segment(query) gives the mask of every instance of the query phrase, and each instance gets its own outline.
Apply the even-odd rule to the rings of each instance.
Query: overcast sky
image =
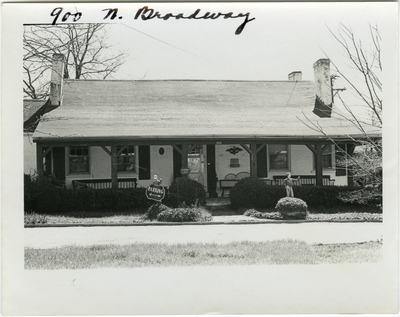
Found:
[[[313,63],[327,56],[344,70],[353,76],[358,76],[347,67],[348,59],[344,54],[343,49],[330,33],[329,29],[337,33],[340,22],[351,28],[368,50],[370,46],[369,24],[378,25],[382,38],[382,53],[391,41],[396,40],[395,31],[397,13],[392,3],[251,3],[247,4],[229,3],[165,4],[151,2],[148,6],[163,15],[169,13],[191,15],[196,9],[200,9],[199,17],[206,12],[225,13],[249,13],[249,18],[256,18],[247,24],[240,35],[235,35],[235,30],[246,18],[205,20],[134,20],[135,13],[144,5],[136,4],[118,4],[120,18],[117,24],[109,25],[108,36],[118,50],[126,51],[129,59],[115,75],[115,79],[214,79],[237,80],[287,80],[287,75],[293,71],[302,71],[304,80],[314,80]],[[336,87],[349,87],[345,82],[338,80]],[[358,103],[355,98],[351,103]]]
[[[250,13],[250,18],[256,19],[248,23],[240,35],[235,35],[236,28],[243,22],[245,18],[208,20],[180,20],[170,19],[166,21],[153,19],[145,21],[133,19],[141,4],[119,5],[119,13],[122,17],[116,25],[109,26],[109,36],[111,41],[117,44],[118,48],[127,52],[130,58],[114,78],[126,79],[217,79],[262,80],[286,80],[289,72],[297,70],[302,71],[304,80],[313,80],[313,63],[326,54],[337,63],[348,62],[342,57],[343,50],[330,33],[328,27],[336,33],[340,22],[352,28],[358,37],[368,44],[370,39],[368,24],[377,24],[382,34],[384,46],[385,35],[390,35],[390,26],[388,19],[390,6],[373,3],[339,3],[335,4],[317,3],[291,3],[215,4],[208,3],[188,4],[167,4],[154,3],[147,5],[162,14],[171,13],[184,13],[188,15],[201,8],[200,16],[205,12],[217,12]]]
[[[165,4],[161,3],[89,4],[63,4],[63,12],[83,12],[79,23],[96,22],[108,22],[108,41],[113,44],[114,51],[124,51],[127,55],[126,61],[112,79],[146,80],[165,79],[279,80],[287,80],[287,75],[293,71],[302,71],[304,80],[314,81],[313,63],[319,59],[328,57],[355,82],[363,79],[348,67],[349,60],[339,43],[334,39],[329,29],[337,34],[340,22],[352,29],[356,37],[361,40],[365,48],[369,50],[371,43],[369,24],[378,26],[382,39],[382,54],[396,53],[397,45],[393,46],[396,41],[397,15],[395,3],[183,3]],[[157,11],[162,15],[183,13],[185,17],[200,9],[198,17],[203,16],[205,12],[218,13],[249,14],[249,19],[256,18],[247,24],[240,35],[235,35],[235,31],[244,21],[245,17],[213,20],[173,19],[166,20],[154,19],[148,20],[134,19],[137,11],[145,5]],[[56,5],[42,4],[36,7],[36,15],[28,14],[25,23],[34,22],[50,23],[53,19],[49,14]],[[118,8],[118,18],[112,20],[104,20],[104,8]],[[352,105],[360,103],[349,90],[342,94]],[[351,88],[342,80],[338,80],[335,84],[337,88]],[[384,72],[391,66],[384,63]]]

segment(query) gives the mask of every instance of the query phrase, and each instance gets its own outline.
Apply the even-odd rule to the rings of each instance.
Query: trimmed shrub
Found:
[[[262,208],[270,205],[273,198],[270,195],[269,187],[273,186],[267,186],[264,181],[260,179],[251,177],[247,177],[237,182],[230,192],[230,199],[232,207],[237,208]]]
[[[52,184],[45,178],[41,177],[34,177],[24,174],[24,211],[46,213],[56,210],[63,210],[63,203],[62,198],[60,194],[61,191]]]
[[[231,190],[230,197],[232,207],[249,209],[253,208],[262,209],[267,209],[274,208],[279,199],[286,196],[286,192],[284,186],[278,186],[262,184],[260,182],[261,180],[256,181],[250,178],[247,178],[237,183]],[[293,186],[294,196],[308,202],[307,203],[309,208],[324,208],[317,211],[320,212],[332,212],[332,209],[338,207],[349,206],[349,203],[344,202],[340,197],[343,194],[354,191],[354,187],[342,186]],[[354,206],[359,205],[355,203]]]
[[[204,206],[206,203],[206,193],[203,185],[196,181],[187,177],[177,177],[172,183],[169,188],[168,200],[166,200],[166,204],[172,207],[193,206],[197,207],[200,206]]]
[[[161,212],[166,211],[166,212],[171,210],[172,209],[160,203],[155,203],[147,210],[146,217],[149,220],[155,220]]]
[[[245,216],[254,217],[252,218],[266,219],[279,220],[283,219],[283,218],[280,213],[276,212],[260,212],[256,210],[252,209],[248,209],[250,210],[245,211],[243,215]]]
[[[24,174],[24,211],[36,210],[36,198],[38,194],[37,190],[37,186],[35,186],[35,183],[33,178],[28,174]]]
[[[353,187],[343,186],[295,186],[293,188],[295,197],[307,201],[308,207],[330,207],[343,206],[344,202],[339,199],[339,193],[349,191],[354,189]]]
[[[157,220],[161,222],[193,222],[208,221],[212,221],[212,217],[210,213],[205,210],[201,208],[179,208],[175,209],[166,209],[158,214]]]
[[[64,212],[75,211],[128,210],[137,209],[147,209],[153,203],[147,199],[145,194],[146,188],[118,189],[93,189],[89,188],[81,189],[73,189],[58,188],[42,179],[38,178],[32,178],[28,175],[24,175],[24,210],[44,214],[60,214]]]
[[[275,208],[277,212],[279,212],[284,219],[305,219],[307,216],[307,204],[301,199],[297,198],[285,197],[286,198],[281,198],[278,202]]]

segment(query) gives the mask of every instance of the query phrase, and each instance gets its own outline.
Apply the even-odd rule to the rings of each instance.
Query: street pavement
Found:
[[[262,223],[240,224],[190,225],[134,226],[110,226],[88,227],[64,227],[24,228],[25,247],[36,248],[51,248],[69,245],[88,246],[92,245],[111,244],[158,243],[176,244],[181,243],[224,243],[244,241],[262,242],[276,240],[288,239],[304,241],[309,244],[318,244],[353,243],[379,240],[383,239],[383,223],[371,223],[367,222],[359,223],[306,223]]]

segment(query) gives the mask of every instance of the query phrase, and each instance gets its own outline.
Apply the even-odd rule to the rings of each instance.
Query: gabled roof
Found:
[[[74,80],[65,80],[62,105],[45,116],[46,120],[40,123],[34,135],[34,140],[55,140],[60,138],[77,140],[100,139],[114,139],[127,138],[131,139],[196,138],[201,139],[248,138],[318,138],[322,136],[303,123],[309,120],[320,125],[329,136],[342,137],[348,134],[355,136],[361,133],[347,121],[334,118],[321,118],[314,114],[315,96],[314,83],[309,81],[182,81],[176,80],[130,81]]]
[[[23,118],[24,122],[31,118],[46,102],[46,100],[39,100],[36,99],[32,100],[23,100]]]
[[[45,108],[46,100],[41,100],[36,99],[32,100],[23,100],[23,114],[24,126],[24,130],[27,131],[31,132],[35,130],[36,126],[37,126],[38,120],[44,113],[45,112]]]

